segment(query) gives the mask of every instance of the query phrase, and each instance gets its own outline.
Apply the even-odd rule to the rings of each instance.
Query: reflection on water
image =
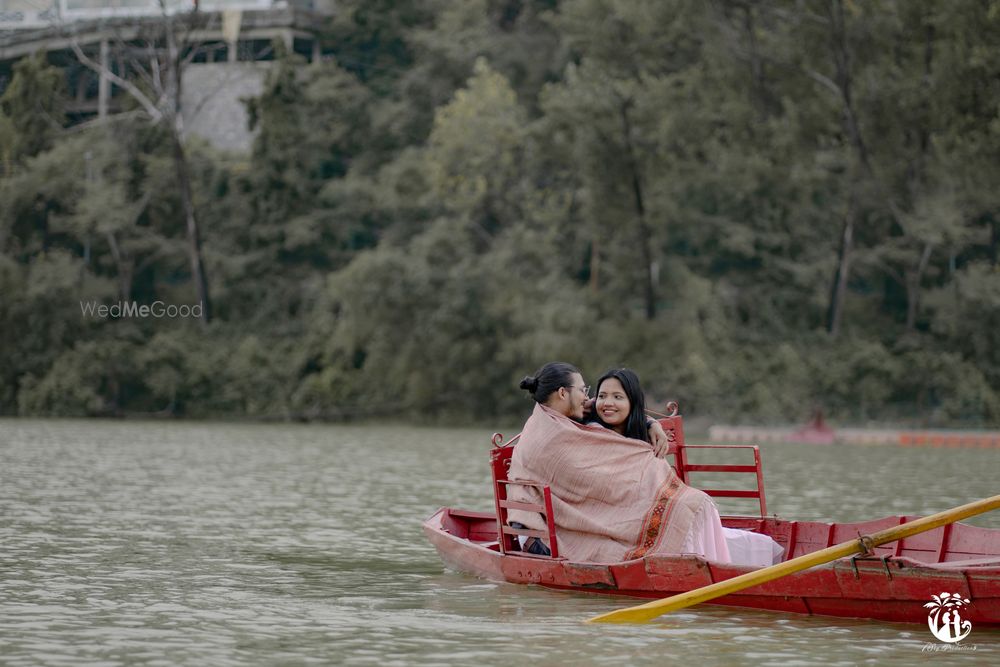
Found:
[[[828,665],[995,662],[1000,650],[1000,632],[977,627],[964,643],[977,646],[976,655],[922,652],[934,640],[926,627],[706,607],[681,612],[644,626],[589,626],[581,620],[632,601],[487,582],[445,570],[420,531],[420,522],[442,504],[490,510],[486,430],[67,421],[0,421],[0,663],[11,665],[64,664],[508,664],[531,658],[534,664],[658,664],[696,661],[700,664]],[[812,447],[776,444],[763,447],[769,510],[793,519],[860,520],[895,513],[928,513],[1000,492],[996,479],[998,451],[849,446]],[[971,522],[1000,528],[1000,516],[990,515]]]

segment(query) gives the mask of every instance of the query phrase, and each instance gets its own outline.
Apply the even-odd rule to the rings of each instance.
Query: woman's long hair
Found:
[[[604,373],[596,383],[596,391],[598,396],[605,380],[613,378],[620,382],[630,403],[630,410],[624,425],[624,435],[627,437],[650,442],[648,431],[644,397],[638,376],[635,372],[627,368],[611,369]],[[595,402],[592,412],[592,417],[595,421],[608,428],[613,428],[602,420],[597,410]]]

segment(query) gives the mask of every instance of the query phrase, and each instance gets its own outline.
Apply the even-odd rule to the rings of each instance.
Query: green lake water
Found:
[[[645,626],[594,626],[581,623],[590,616],[637,602],[489,582],[446,570],[421,532],[420,523],[442,504],[489,511],[492,506],[487,459],[490,432],[482,429],[438,429],[371,426],[253,425],[210,423],[0,420],[0,664],[7,665],[563,665],[958,665],[1000,664],[1000,631],[976,627],[960,651],[942,652],[926,626],[788,615],[708,606],[676,613]],[[770,444],[762,447],[769,511],[788,518],[852,521],[888,515],[929,513],[1000,492],[1000,450]],[[1000,512],[969,522],[1000,529]]]

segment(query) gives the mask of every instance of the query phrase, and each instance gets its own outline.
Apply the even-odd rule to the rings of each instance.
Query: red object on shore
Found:
[[[875,548],[872,556],[842,559],[714,600],[708,603],[785,612],[920,623],[928,622],[927,603],[943,592],[959,594],[972,602],[962,609],[962,618],[976,625],[1000,625],[1000,531],[956,523]],[[539,585],[553,589],[644,598],[662,598],[735,577],[756,568],[710,562],[693,555],[656,555],[619,563],[574,562],[558,556],[540,556],[519,551],[516,529],[497,530],[506,523],[505,492],[497,496],[494,513],[442,508],[422,524],[424,532],[448,567],[493,581]],[[760,455],[756,447],[715,446],[711,449],[753,449],[755,465],[698,465],[687,462],[690,451],[704,448],[684,444],[682,420],[676,413],[660,421],[677,446],[675,456],[678,472],[687,483],[691,472],[726,472],[755,474],[757,491],[705,489],[711,496],[756,498],[760,509],[759,516],[724,516],[722,525],[767,534],[784,547],[786,560],[918,518],[894,516],[860,523],[829,523],[787,520],[766,516]],[[491,455],[495,492],[511,483],[504,478],[516,437],[504,445],[499,435],[495,435]],[[546,533],[556,532],[549,502],[545,502],[550,529]],[[544,538],[554,544],[551,533]]]
[[[817,409],[811,421],[806,425],[791,434],[790,439],[792,441],[807,444],[833,444],[836,439],[836,435],[833,429],[826,424],[821,410]]]

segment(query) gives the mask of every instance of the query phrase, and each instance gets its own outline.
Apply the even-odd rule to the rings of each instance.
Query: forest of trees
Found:
[[[331,57],[314,66],[285,55],[271,67],[263,95],[246,103],[257,138],[248,156],[223,155],[194,140],[185,145],[209,304],[206,318],[84,317],[80,302],[193,304],[199,293],[170,129],[133,113],[72,127],[64,116],[65,76],[40,57],[22,59],[0,99],[0,415],[153,415],[313,419],[398,418],[482,422],[526,414],[528,404],[516,381],[547,360],[573,361],[589,380],[611,365],[636,368],[651,400],[678,399],[684,412],[734,422],[799,422],[820,406],[834,422],[994,427],[1000,424],[1000,6],[998,0],[710,0],[342,0],[323,37]]]

